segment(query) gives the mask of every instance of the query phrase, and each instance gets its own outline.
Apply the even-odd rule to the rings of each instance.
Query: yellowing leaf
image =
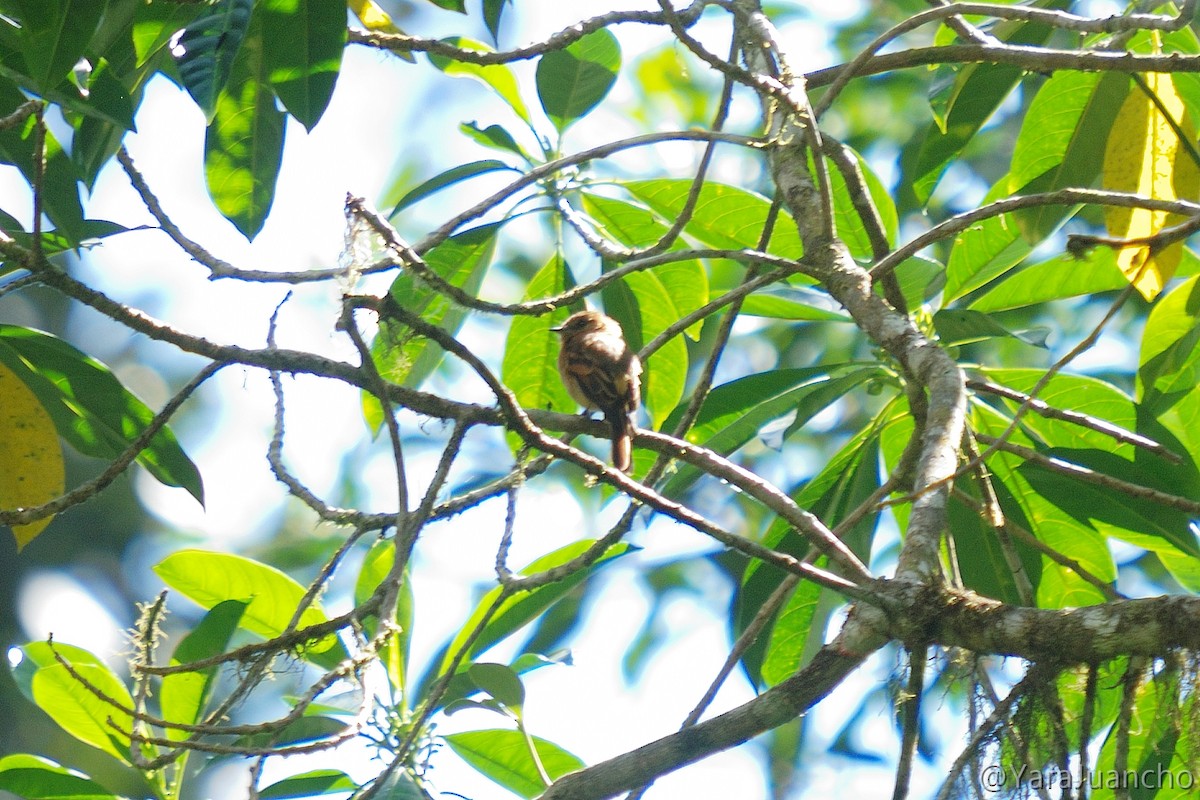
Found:
[[[1127,97],[1116,117],[1107,142],[1103,166],[1104,188],[1134,193],[1159,200],[1195,199],[1200,190],[1200,170],[1176,128],[1190,141],[1195,141],[1195,129],[1169,74],[1153,73],[1143,76],[1148,92],[1137,86]],[[1124,275],[1147,300],[1157,296],[1174,273],[1182,254],[1182,241],[1153,252],[1149,244],[1130,244],[1117,252],[1117,262]],[[1142,240],[1182,221],[1180,215],[1140,208],[1105,207],[1106,225],[1111,235],[1121,239]]]
[[[385,10],[372,0],[349,0],[349,7],[367,29],[384,33],[395,34],[401,33],[400,29],[396,26]]]
[[[388,34],[404,34],[403,30],[397,26],[385,10],[373,0],[348,0],[348,6],[365,28],[371,31]],[[415,58],[410,52],[398,51],[397,56],[410,63],[415,62]]]
[[[62,494],[65,481],[63,454],[53,422],[34,394],[19,377],[5,365],[0,362],[0,508],[9,510],[42,504]],[[22,548],[45,529],[53,516],[27,524],[12,526],[18,548]]]

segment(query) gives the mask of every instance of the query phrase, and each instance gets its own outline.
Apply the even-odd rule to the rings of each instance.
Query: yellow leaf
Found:
[[[404,34],[403,30],[396,25],[386,11],[373,0],[348,0],[348,7],[368,30],[387,34]],[[399,51],[394,54],[411,63],[415,62],[415,58],[411,52]]]
[[[65,478],[62,450],[51,418],[26,384],[4,364],[0,363],[0,508],[10,510],[39,505],[55,498],[63,493]],[[28,524],[12,526],[18,548],[23,548],[51,522],[52,516]]]
[[[384,33],[397,34],[402,32],[394,23],[388,14],[373,0],[349,0],[349,7],[367,29]]]
[[[1144,76],[1146,86],[1153,97],[1139,87],[1133,89],[1117,114],[1106,145],[1103,167],[1103,183],[1105,188],[1162,200],[1195,199],[1200,192],[1200,170],[1172,124],[1172,119],[1188,140],[1195,142],[1195,129],[1169,74],[1151,73]],[[1182,254],[1182,241],[1153,252],[1148,244],[1131,244],[1117,252],[1117,263],[1126,277],[1148,301],[1157,296],[1174,273]],[[1183,220],[1180,215],[1140,208],[1110,207],[1105,208],[1106,225],[1111,236],[1122,239],[1145,239]]]

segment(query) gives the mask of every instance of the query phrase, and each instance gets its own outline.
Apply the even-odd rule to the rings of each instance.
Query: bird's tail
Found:
[[[625,473],[629,473],[632,465],[632,438],[634,427],[631,419],[627,412],[623,409],[605,415],[611,427],[612,437],[612,460],[614,467]]]

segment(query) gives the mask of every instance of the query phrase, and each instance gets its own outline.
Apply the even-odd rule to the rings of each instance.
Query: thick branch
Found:
[[[927,641],[932,644],[1061,665],[1099,663],[1122,655],[1163,656],[1175,649],[1200,649],[1200,597],[1168,596],[1127,600],[1114,600],[1101,605],[1078,608],[1042,609],[1005,604],[970,592],[916,585],[899,581],[881,581],[872,587],[882,598],[886,614],[892,625],[891,635],[902,640]]]
[[[805,260],[815,265],[812,273],[849,312],[861,330],[887,350],[928,394],[928,414],[922,434],[922,446],[914,472],[915,502],[896,574],[919,580],[939,575],[938,547],[944,526],[948,493],[946,479],[954,474],[964,424],[966,401],[965,378],[960,368],[945,352],[923,335],[907,316],[898,312],[872,290],[871,276],[856,264],[842,240],[829,238],[822,220],[820,195],[809,172],[806,127],[812,123],[787,113],[766,93],[761,98],[776,146],[769,151],[771,175],[797,224],[805,246]],[[744,48],[750,70],[763,73],[771,67],[763,54],[770,42],[748,42]],[[756,1],[746,0],[735,4],[744,19],[753,19],[758,24],[746,26],[747,32],[771,29]],[[803,98],[805,87],[802,78],[786,84],[787,91]]]

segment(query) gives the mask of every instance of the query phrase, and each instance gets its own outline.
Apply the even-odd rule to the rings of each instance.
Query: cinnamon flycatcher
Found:
[[[583,311],[570,316],[560,327],[550,329],[560,334],[562,340],[557,366],[564,385],[571,397],[583,407],[586,413],[593,409],[601,411],[611,428],[613,466],[627,474],[631,467],[631,442],[634,429],[633,417],[640,403],[640,377],[642,369],[638,356],[629,349],[620,326],[614,319],[595,311]]]

